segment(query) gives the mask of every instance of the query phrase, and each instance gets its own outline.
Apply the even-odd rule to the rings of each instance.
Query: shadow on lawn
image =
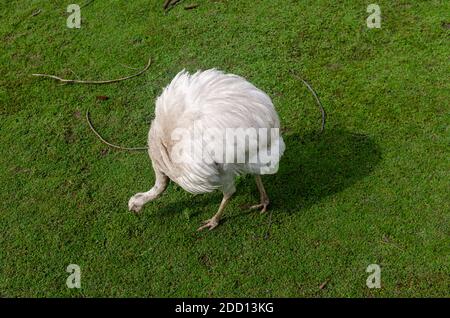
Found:
[[[286,145],[286,151],[281,161],[280,168],[276,175],[265,178],[269,194],[272,198],[272,208],[288,213],[292,213],[311,206],[325,197],[341,191],[370,174],[381,159],[381,154],[379,148],[371,138],[365,135],[355,134],[344,130],[337,129],[333,130],[325,130],[321,136],[316,133],[303,136],[295,133],[284,137]]]
[[[311,206],[325,197],[341,191],[370,174],[381,159],[381,154],[379,148],[370,137],[360,134],[356,134],[340,129],[325,130],[323,134],[313,133],[307,135],[293,134],[283,136],[286,146],[286,151],[281,161],[279,170],[277,174],[264,176],[263,180],[271,201],[270,209],[277,210],[282,213],[293,213]],[[212,195],[200,195],[178,201],[180,202],[164,205],[157,215],[166,216],[181,212],[187,206],[195,207],[195,212],[189,216],[194,217],[204,209],[210,210],[212,214],[217,208],[222,197],[220,191]],[[250,188],[254,192],[255,200],[248,203],[256,203],[259,198],[253,176],[248,176],[238,182],[236,196],[239,196],[239,189]],[[249,213],[255,213],[244,206],[239,213],[227,213],[224,221],[239,217]],[[183,191],[180,187],[177,191]]]

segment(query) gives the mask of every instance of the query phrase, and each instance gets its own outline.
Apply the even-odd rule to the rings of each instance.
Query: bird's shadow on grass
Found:
[[[303,135],[295,133],[282,136],[286,144],[286,150],[281,160],[278,172],[274,175],[264,176],[263,180],[271,202],[270,208],[278,213],[298,213],[319,202],[326,197],[342,191],[372,172],[381,159],[381,152],[378,146],[369,136],[350,132],[342,129],[325,130],[322,134],[314,133]],[[253,178],[246,178],[239,187],[255,187]],[[246,210],[245,206],[240,213],[229,218],[240,217],[246,214],[255,212]]]
[[[381,152],[376,143],[367,135],[353,133],[341,129],[325,130],[321,135],[314,133],[305,135],[293,134],[285,136],[286,150],[280,164],[279,171],[275,175],[265,178],[268,190],[271,195],[272,208],[288,213],[292,213],[310,207],[326,197],[342,191],[372,172],[381,159]]]
[[[295,133],[283,136],[286,146],[286,150],[281,160],[279,169],[276,174],[262,177],[271,202],[270,209],[283,213],[296,213],[313,205],[330,195],[340,192],[371,173],[381,159],[381,152],[376,143],[367,135],[353,133],[340,129],[326,130],[323,134],[314,133],[303,135]],[[189,196],[179,200],[175,203],[163,204],[159,210],[158,215],[170,216],[188,207],[193,211],[188,214],[193,217],[207,209],[211,215],[216,211],[222,197],[221,193],[217,192],[212,195]],[[237,187],[238,191],[235,196],[239,196],[240,189],[251,189],[255,194],[255,202],[259,197],[253,177],[248,176],[238,181]],[[246,214],[254,212],[247,209],[245,204],[238,213],[228,213],[226,219],[240,218]],[[176,191],[184,192],[180,187]]]

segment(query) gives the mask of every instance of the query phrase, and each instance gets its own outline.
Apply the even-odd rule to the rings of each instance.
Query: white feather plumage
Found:
[[[275,173],[278,162],[286,147],[281,136],[269,141],[267,147],[258,139],[250,140],[245,144],[246,161],[242,163],[215,161],[214,152],[210,153],[204,148],[205,141],[194,133],[214,129],[221,131],[238,128],[248,129],[279,129],[280,125],[279,119],[270,98],[262,91],[241,77],[212,69],[204,71],[199,71],[192,75],[185,71],[180,71],[156,100],[155,117],[151,125],[148,137],[149,153],[156,176],[155,186],[148,192],[137,194],[130,199],[129,206],[130,210],[138,211],[144,204],[160,195],[166,187],[169,178],[191,193],[201,193],[210,192],[216,189],[222,189],[224,196],[219,212],[203,228],[207,227],[211,229],[217,226],[222,210],[235,190],[234,181],[237,174],[248,173],[256,175]],[[270,153],[278,152],[279,156],[272,160],[271,165],[259,161],[250,163],[249,153],[258,154],[263,151]],[[185,149],[196,149],[191,153],[186,151],[182,160],[174,160],[174,148],[181,146]],[[258,175],[257,182],[265,209],[268,203],[268,199]],[[175,133],[180,130],[186,132],[178,140],[174,140]],[[196,160],[199,150],[202,150],[203,160]],[[258,147],[251,150],[252,145]],[[255,137],[250,135],[249,139]],[[262,207],[263,203],[257,206]]]

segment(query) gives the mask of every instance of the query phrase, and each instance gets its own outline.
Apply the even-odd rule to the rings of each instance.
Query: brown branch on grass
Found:
[[[147,65],[140,71],[135,74],[129,76],[116,79],[112,80],[92,81],[88,80],[76,80],[64,79],[57,76],[45,74],[31,74],[34,76],[38,76],[52,78],[57,80],[63,83],[70,83],[93,84],[101,84],[112,83],[124,80],[141,75],[143,73],[148,69],[151,63],[151,58],[149,58]],[[109,146],[113,148],[124,150],[134,151],[143,150],[147,150],[149,147],[125,147],[113,144],[105,140],[95,129],[91,122],[89,114],[89,109],[86,112],[86,120],[90,128],[93,132],[100,140],[100,141]],[[101,100],[105,100],[109,98],[106,96],[98,96],[97,98]]]
[[[189,10],[197,8],[199,5],[197,4],[190,4],[192,5],[188,5],[184,7],[185,10]]]
[[[327,278],[319,287],[320,290],[323,290],[329,282],[330,280],[330,278]]]
[[[40,14],[42,10],[40,9],[38,9],[31,14],[32,17],[36,16]]]
[[[312,94],[316,101],[318,106],[321,113],[322,120],[321,121],[321,128],[319,133],[322,134],[325,128],[326,118],[327,117],[326,113],[318,96],[316,92],[311,85],[302,78],[295,74],[294,74],[292,70],[291,69],[292,76],[302,81],[303,83],[308,89]]]
[[[97,80],[99,81],[91,80],[82,80],[64,79],[54,75],[42,74],[32,74],[33,76],[42,77],[52,78],[59,81],[63,83],[69,83],[90,84],[104,84],[117,82],[129,79],[140,75],[146,71],[150,66],[152,61],[150,57],[147,64],[141,71],[140,71],[132,75],[116,79],[110,80]]]
[[[98,138],[103,143],[113,148],[120,149],[120,150],[139,151],[147,150],[149,148],[147,147],[124,147],[117,145],[111,143],[107,141],[97,132],[92,123],[90,119],[89,112],[89,110],[87,110],[86,113],[86,120],[89,126],[92,131]]]
[[[169,6],[172,0],[165,0],[163,7],[165,11],[166,9],[167,11],[167,9]]]
[[[182,0],[172,0],[170,4],[172,7],[176,5],[177,3],[181,1]]]
[[[166,13],[172,9],[173,7],[181,1],[183,0],[166,0],[163,7],[165,12]]]

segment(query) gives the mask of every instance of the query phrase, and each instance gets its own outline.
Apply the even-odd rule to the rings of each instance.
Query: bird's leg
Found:
[[[159,171],[155,170],[155,175],[156,177],[155,184],[148,192],[138,193],[131,197],[128,203],[128,207],[130,211],[139,212],[143,206],[145,204],[150,201],[155,199],[161,195],[167,187],[168,183],[169,183],[169,179],[166,175]]]
[[[231,193],[224,193],[224,195],[220,205],[217,213],[210,219],[203,221],[204,225],[200,226],[196,231],[200,231],[206,228],[209,228],[210,230],[214,229],[218,225],[225,208],[229,201],[234,191]]]
[[[267,208],[269,204],[269,199],[262,182],[261,176],[259,175],[255,175],[255,178],[258,189],[260,193],[260,204],[254,205],[249,208],[252,209],[261,209],[260,212],[263,213],[267,211]]]

